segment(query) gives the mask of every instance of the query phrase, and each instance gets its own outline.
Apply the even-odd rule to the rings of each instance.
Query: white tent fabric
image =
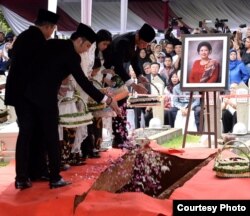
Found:
[[[232,29],[237,29],[240,24],[250,24],[250,18],[249,14],[250,10],[250,2],[247,0],[209,0],[211,1],[205,0],[173,0],[169,1],[169,5],[172,10],[178,17],[182,17],[184,22],[189,26],[193,28],[198,27],[198,21],[201,21],[205,19],[212,20],[214,27],[214,22],[216,18],[221,19],[228,19],[227,25]]]
[[[17,35],[26,29],[31,25],[33,25],[34,24],[30,22],[20,16],[7,8],[1,5],[0,6],[6,20],[10,26],[15,35]]]
[[[93,1],[92,8],[93,8],[92,17],[92,25],[93,29],[97,31],[101,29],[107,29],[113,33],[119,33],[120,31],[120,1],[114,2],[97,2]],[[80,2],[58,2],[58,6],[63,10],[70,16],[75,20],[80,23],[80,21],[81,14],[80,7],[81,9]],[[143,25],[145,21],[144,21],[130,10],[128,9],[127,31],[133,31],[138,29]]]
[[[6,20],[10,26],[14,34],[17,35],[19,34],[25,30],[29,28],[29,26],[34,25],[34,23],[30,22],[27,20],[23,18],[14,12],[3,6],[1,4],[0,7],[3,13]],[[57,34],[62,35],[64,35],[68,37],[71,35],[73,31],[71,32],[72,31],[67,32],[61,31],[62,32],[57,32]]]
[[[250,18],[249,14],[250,8],[249,0],[209,0],[211,1],[203,0],[170,0],[169,5],[172,11],[179,17],[183,17],[183,21],[192,28],[198,27],[198,22],[204,19],[207,19],[215,21],[215,18],[222,19],[228,19],[227,25],[234,30],[238,28],[239,24],[245,24],[250,25]],[[92,7],[93,5],[92,22],[91,26],[97,31],[103,28],[108,30],[115,34],[120,32],[121,28],[120,14],[121,10],[121,0],[110,0],[106,1],[100,0],[93,0]],[[18,34],[29,26],[31,23],[21,17],[12,11],[2,6],[2,10],[7,21],[9,23],[15,34]],[[81,22],[81,0],[58,0],[58,6],[63,10],[77,22]],[[138,16],[128,8],[127,31],[132,31],[137,29],[144,24],[143,19]],[[150,11],[154,11],[154,8],[147,8],[148,12],[148,16],[150,16]],[[214,21],[211,25],[214,26]],[[143,8],[143,1],[142,6]]]

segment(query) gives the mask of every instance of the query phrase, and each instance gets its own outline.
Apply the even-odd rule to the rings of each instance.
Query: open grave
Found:
[[[216,154],[216,150],[210,149],[206,156],[192,158],[192,156],[188,154],[188,150],[163,148],[154,142],[150,141],[146,141],[140,146],[138,146],[134,149],[127,152],[121,157],[119,158],[101,174],[89,190],[80,195],[75,195],[74,208],[75,210],[81,202],[83,202],[89,191],[94,190],[100,190],[114,193],[133,192],[142,192],[152,197],[160,199],[167,199],[176,188],[181,186],[194,175],[199,171],[201,167],[205,166],[208,162],[214,158]]]

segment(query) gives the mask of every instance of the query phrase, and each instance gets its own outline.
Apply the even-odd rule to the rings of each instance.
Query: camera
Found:
[[[182,20],[182,17],[173,17],[169,22],[169,26],[171,27],[179,25],[178,24],[177,20],[178,22],[178,20]]]
[[[238,28],[244,28],[248,26],[246,24],[242,24],[238,26],[240,27]]]
[[[215,27],[218,28],[224,28],[225,24],[225,22],[228,22],[228,19],[220,19],[220,20],[217,18],[216,17],[215,23]]]

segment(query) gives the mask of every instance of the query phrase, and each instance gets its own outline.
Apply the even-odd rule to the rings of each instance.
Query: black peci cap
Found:
[[[35,23],[35,24],[39,24],[47,22],[47,23],[56,24],[58,22],[59,16],[59,15],[47,10],[43,9],[39,9],[38,15],[36,20]]]
[[[77,28],[76,33],[78,35],[81,37],[85,37],[86,39],[92,43],[94,43],[95,42],[97,38],[97,34],[94,32],[92,28],[82,23],[80,23]]]
[[[139,31],[139,38],[143,40],[144,41],[149,43],[150,42],[154,39],[156,34],[155,33],[154,29],[149,25],[146,22],[141,28]]]

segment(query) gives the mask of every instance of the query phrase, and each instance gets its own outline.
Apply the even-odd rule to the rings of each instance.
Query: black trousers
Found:
[[[141,123],[140,125],[141,119],[141,114],[143,113],[145,117],[145,111],[146,113],[145,108],[134,108],[135,116],[135,128],[138,129],[136,128],[141,128]]]
[[[60,150],[58,130],[58,111],[57,104],[53,107],[51,106],[47,109],[38,107],[29,101],[23,98],[15,107],[19,128],[19,132],[16,145],[16,180],[21,181],[26,180],[33,175],[41,175],[44,173],[40,173],[45,165],[46,155],[47,154],[49,163],[50,179],[52,181],[57,181],[62,177],[59,175],[60,169]],[[34,141],[37,134],[40,135],[36,138],[37,142]],[[36,169],[36,173],[32,172]]]
[[[145,112],[144,118],[145,120],[145,126],[148,127],[149,127],[149,123],[150,121],[153,117],[153,112],[151,108],[150,110],[146,111]]]
[[[92,156],[94,152],[93,153],[94,148],[98,150],[100,149],[100,145],[102,141],[102,131],[103,125],[102,118],[100,117],[93,119],[93,124],[87,126],[88,135],[85,140],[81,143],[81,149],[83,157]]]
[[[232,132],[233,128],[233,127],[237,122],[237,115],[235,111],[233,115],[229,110],[225,109],[223,110],[222,111],[222,119],[223,129],[223,133],[227,133]]]
[[[38,120],[35,124],[35,127],[31,138],[30,147],[30,153],[29,172],[29,177],[32,179],[38,179],[42,176],[49,176],[49,171],[48,164],[47,155],[44,143],[42,138],[43,138],[42,130],[41,125],[39,121]]]
[[[38,116],[32,107],[32,104],[28,102],[25,98],[20,98],[16,103],[15,107],[15,111],[17,116],[17,121],[19,128],[19,133],[17,138],[16,149],[16,180],[20,181],[24,181],[35,176],[39,172],[41,160],[41,153],[40,149],[38,149],[42,146],[37,143],[41,141],[41,136],[39,136],[39,131]],[[37,137],[37,141],[35,143],[35,137]]]

